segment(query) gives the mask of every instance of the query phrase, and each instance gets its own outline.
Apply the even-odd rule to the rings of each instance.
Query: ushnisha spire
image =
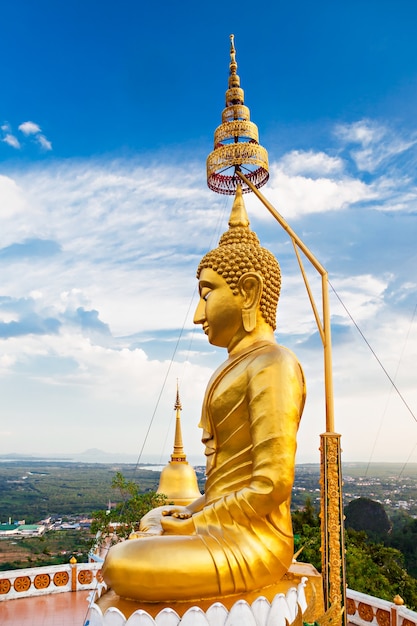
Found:
[[[230,35],[231,42],[228,87],[226,94],[226,106],[222,114],[222,123],[214,132],[214,149],[207,158],[207,180],[209,188],[218,193],[230,195],[235,194],[239,180],[235,173],[238,168],[258,189],[264,185],[269,178],[268,167],[268,157],[266,149],[259,144],[258,128],[250,119],[250,112],[248,107],[244,105],[244,92],[240,85],[240,79],[237,72],[236,50],[234,44],[234,35]],[[250,191],[249,187],[243,183],[242,194]]]
[[[244,227],[249,227],[249,221],[247,213],[242,194],[242,190],[241,183],[238,183],[237,185],[235,197],[232,208],[228,224],[230,228],[241,226]]]

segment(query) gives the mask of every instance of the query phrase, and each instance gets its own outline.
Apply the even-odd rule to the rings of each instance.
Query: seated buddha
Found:
[[[193,322],[201,325],[211,344],[228,349],[228,358],[212,376],[205,393],[200,424],[205,447],[207,480],[204,496],[184,507],[163,507],[150,513],[142,520],[141,530],[151,529],[149,519],[158,517],[160,535],[141,533],[138,538],[120,543],[110,549],[102,570],[105,582],[121,597],[147,602],[201,600],[248,592],[276,583],[287,571],[293,559],[293,540],[290,506],[295,464],[296,435],[305,400],[305,387],[302,369],[293,353],[277,344],[274,336],[276,312],[280,289],[280,268],[274,256],[260,245],[258,237],[250,228],[240,188],[238,187],[229,222],[229,230],[222,235],[218,247],[205,255],[197,269],[200,296]]]

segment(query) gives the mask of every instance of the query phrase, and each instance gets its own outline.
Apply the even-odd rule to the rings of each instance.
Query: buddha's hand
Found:
[[[164,510],[162,510],[162,516],[171,516],[175,518],[182,519],[187,519],[191,517],[192,516],[192,512],[185,506],[170,506],[170,507]]]
[[[188,511],[180,510],[176,512],[167,511],[169,512],[163,514],[161,521],[161,524],[164,534],[183,535],[191,535],[195,534],[195,529],[191,513]],[[179,507],[179,509],[185,509],[185,507]]]
[[[139,528],[140,532],[147,532],[153,534],[163,534],[163,529],[161,525],[162,516],[164,515],[167,508],[177,509],[179,507],[171,506],[160,506],[150,511],[141,518]]]

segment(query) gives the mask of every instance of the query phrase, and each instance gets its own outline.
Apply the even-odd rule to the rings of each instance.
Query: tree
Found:
[[[392,519],[393,523],[393,530],[389,537],[387,542],[391,547],[399,549],[403,554],[407,570],[412,576],[417,577],[417,520],[404,511],[400,511],[394,515]]]
[[[346,574],[348,586],[352,589],[391,601],[397,593],[403,598],[408,608],[415,610],[417,606],[417,580],[408,574],[404,566],[405,560],[404,556],[398,549],[378,543],[373,542],[365,531],[357,531],[348,527],[345,537],[346,557]],[[321,541],[320,520],[310,501],[306,500],[305,507],[293,513],[293,519],[295,550],[303,548],[299,560],[313,564],[321,572]],[[412,531],[417,530],[412,523],[409,528],[410,542],[414,536]],[[403,521],[407,528],[409,523]]]
[[[404,555],[398,550],[379,543],[374,543],[369,540],[365,532],[358,532],[348,528],[346,535],[346,561],[347,583],[350,588],[387,600],[392,601],[393,597],[398,594],[403,598],[408,608],[415,610],[417,606],[417,580],[408,574],[404,566]]]
[[[365,531],[368,537],[374,541],[383,541],[388,535],[391,530],[391,523],[382,504],[368,498],[359,498],[351,501],[346,507],[344,511],[346,520],[345,523],[346,528],[351,528],[357,531]]]
[[[321,571],[321,543],[320,520],[318,514],[313,505],[310,497],[307,497],[303,508],[293,512],[292,516],[294,536],[294,546],[296,551],[302,550],[300,557],[300,561],[311,563],[318,571]]]
[[[129,537],[130,533],[138,529],[140,520],[146,513],[152,509],[167,503],[167,497],[152,491],[141,493],[139,485],[133,481],[127,480],[121,472],[117,472],[112,481],[112,488],[119,491],[123,501],[114,508],[109,511],[100,510],[93,513],[93,521],[91,526],[91,530],[95,537],[93,544],[102,543],[110,538],[110,543],[115,543],[121,539],[125,539]]]
[[[295,534],[302,530],[303,526],[306,524],[313,527],[317,526],[318,527],[320,526],[320,522],[319,518],[318,513],[314,507],[311,497],[307,496],[305,500],[304,507],[293,512],[292,515],[293,529]]]

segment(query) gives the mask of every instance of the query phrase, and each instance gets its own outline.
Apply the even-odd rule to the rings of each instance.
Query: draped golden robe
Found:
[[[305,400],[304,377],[299,363],[290,351],[274,343],[260,342],[228,359],[214,374],[209,383],[204,401],[201,423],[207,458],[207,478],[204,507],[191,517],[195,534],[154,536],[127,541],[111,548],[103,568],[104,580],[121,596],[151,602],[214,598],[258,589],[278,581],[287,570],[292,560],[293,544],[290,503],[294,472],[297,431]]]

